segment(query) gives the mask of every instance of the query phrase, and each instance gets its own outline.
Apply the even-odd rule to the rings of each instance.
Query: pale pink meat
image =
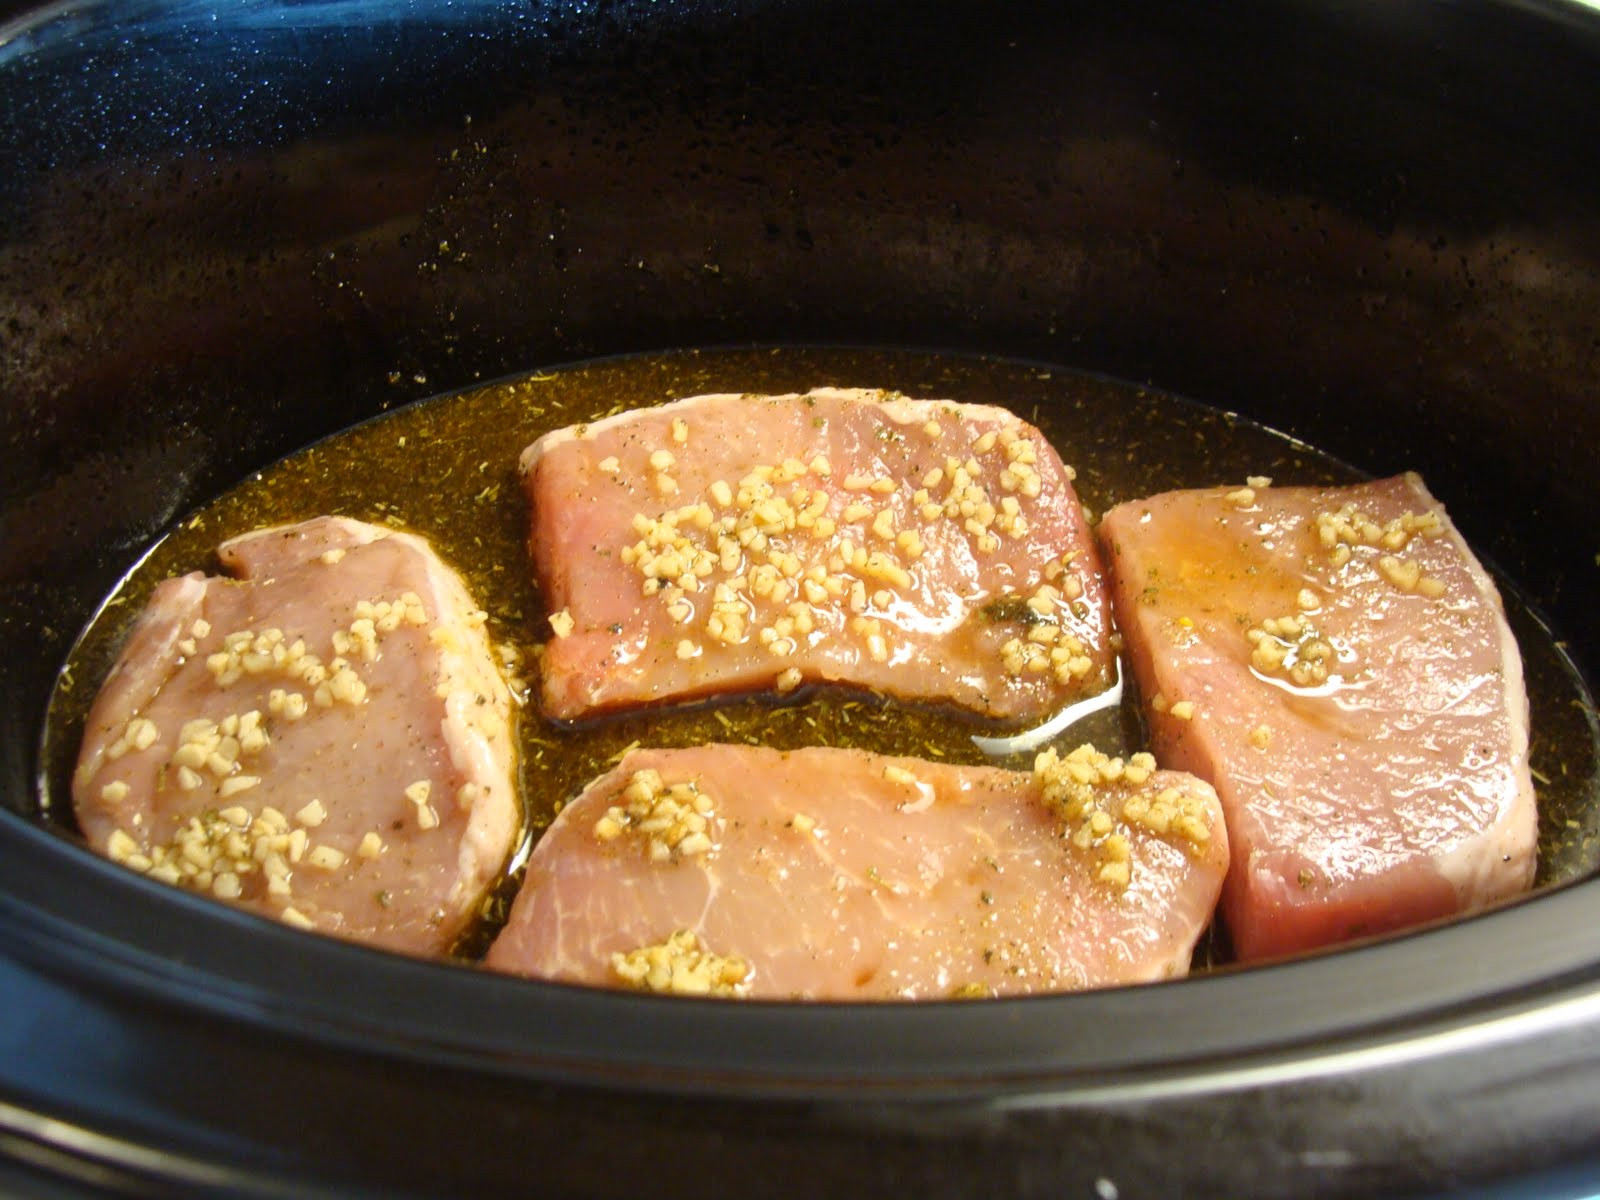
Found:
[[[1245,960],[1285,954],[1400,928],[1491,904],[1528,889],[1534,873],[1537,816],[1528,763],[1528,713],[1519,654],[1493,583],[1417,476],[1411,474],[1353,487],[1183,491],[1122,504],[1107,514],[1099,530],[1111,571],[1116,614],[1145,700],[1154,749],[1163,765],[1191,771],[1213,782],[1225,808],[1233,856],[1222,907],[1236,953]],[[1262,622],[1287,616],[1297,623],[1268,637]]]
[[[521,464],[532,509],[531,552],[556,634],[544,650],[541,673],[544,710],[555,718],[731,691],[788,690],[809,682],[843,683],[915,700],[945,701],[1008,723],[1036,719],[1107,684],[1109,611],[1094,544],[1066,468],[1039,432],[1002,408],[908,399],[879,392],[824,389],[787,397],[711,394],[548,434],[525,450]]]
[[[192,574],[159,584],[90,713],[72,791],[79,825],[93,848],[144,872],[325,933],[417,954],[442,953],[460,932],[505,862],[522,823],[512,776],[514,741],[508,691],[494,663],[481,619],[459,578],[417,537],[340,518],[318,518],[301,524],[262,530],[226,542],[219,553],[237,579]]]
[[[1108,847],[1044,800],[1033,775],[994,768],[947,765],[826,747],[786,751],[735,745],[711,745],[692,749],[635,751],[565,808],[535,849],[508,923],[485,959],[490,968],[553,980],[612,987],[627,985],[615,957],[663,943],[678,931],[690,931],[700,951],[740,960],[749,970],[732,995],[780,999],[873,1000],[1032,993],[1151,981],[1182,975],[1211,916],[1228,859],[1220,808],[1210,787],[1187,776],[1159,771],[1142,786],[1102,785],[1109,825],[1132,845],[1125,889],[1100,879]],[[639,773],[654,770],[665,785],[692,784],[707,801],[707,849],[653,855],[639,824],[607,839],[599,827]],[[1189,791],[1210,841],[1191,843],[1116,820],[1129,798],[1174,787]]]

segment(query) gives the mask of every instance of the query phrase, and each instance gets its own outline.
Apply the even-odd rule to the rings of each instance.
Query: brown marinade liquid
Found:
[[[70,778],[87,709],[138,612],[160,579],[198,569],[217,574],[216,545],[250,529],[333,513],[417,532],[463,574],[496,639],[519,650],[530,678],[549,630],[526,550],[528,510],[516,469],[521,450],[548,430],[703,392],[801,392],[817,386],[883,387],[916,397],[1002,405],[1038,426],[1076,473],[1079,497],[1096,516],[1120,501],[1171,489],[1233,483],[1261,474],[1284,486],[1358,481],[1361,473],[1309,447],[1237,416],[1136,386],[1053,367],[1000,359],[903,351],[785,348],[678,352],[598,361],[490,384],[409,406],[331,437],[259,473],[185,518],[129,576],[92,621],[62,674],[45,729],[42,808],[58,825],[71,828]],[[987,728],[954,711],[894,703],[872,695],[819,688],[799,691],[781,703],[760,696],[650,710],[567,726],[545,721],[532,703],[522,709],[520,783],[530,837],[536,838],[566,801],[634,744],[669,746],[741,741],[778,747],[845,746],[960,763],[989,762],[969,739]],[[1523,654],[1532,711],[1532,763],[1542,816],[1538,884],[1564,883],[1600,863],[1600,770],[1594,704],[1556,638],[1502,578],[1502,593]],[[1131,695],[1122,707],[1093,715],[1063,735],[1070,746],[1088,740],[1110,754],[1144,749],[1142,724]],[[503,920],[518,881],[516,869],[484,904],[485,918],[457,949],[464,958],[479,956]],[[1203,942],[1196,965],[1212,962],[1220,949]]]

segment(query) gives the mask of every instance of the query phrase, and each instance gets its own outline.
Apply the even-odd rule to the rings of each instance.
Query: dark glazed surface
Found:
[[[751,1007],[729,1012],[524,986],[326,947],[155,891],[31,825],[35,746],[50,678],[99,595],[172,517],[277,455],[382,407],[527,367],[604,353],[732,341],[892,342],[1011,353],[1135,379],[1259,416],[1376,474],[1411,466],[1454,495],[1457,521],[1569,634],[1580,666],[1596,664],[1593,446],[1599,443],[1600,26],[1588,11],[1561,3],[1127,5],[898,3],[434,4],[68,4],[0,30],[0,694],[8,719],[0,739],[0,1151],[16,1173],[112,1158],[111,1185],[182,1168],[241,1171],[268,1193],[301,1171],[330,1188],[366,1176],[378,1190],[455,1191],[537,1178],[592,1195],[631,1189],[676,1138],[695,1160],[814,1191],[831,1184],[943,1193],[1092,1194],[1099,1178],[1140,1194],[1339,1194],[1385,1185],[1437,1188],[1600,1155],[1600,952],[1592,882],[1448,930],[1300,964],[1131,994],[895,1014]],[[217,1061],[297,1101],[247,1112],[218,1104],[202,1069]],[[106,1137],[160,1143],[179,1157],[149,1160]]]

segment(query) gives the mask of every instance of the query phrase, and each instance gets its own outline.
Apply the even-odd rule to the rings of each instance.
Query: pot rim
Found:
[[[1488,1049],[1592,1022],[1600,1011],[1600,925],[1588,919],[1600,902],[1600,878],[1553,887],[1496,910],[1384,939],[1269,965],[1219,969],[1182,980],[1060,995],[969,1001],[825,1004],[647,996],[501,976],[474,965],[423,961],[285,928],[278,923],[143,879],[9,812],[0,815],[0,952],[45,974],[320,1046],[528,1079],[686,1095],[835,1099],[869,1086],[877,1100],[952,1100],[981,1094],[992,1107],[1115,1101],[1305,1080]]]

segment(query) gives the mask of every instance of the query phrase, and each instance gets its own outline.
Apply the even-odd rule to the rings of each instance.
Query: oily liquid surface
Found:
[[[1177,488],[1243,483],[1248,475],[1266,475],[1279,485],[1344,484],[1361,476],[1343,463],[1246,420],[1159,393],[1055,368],[1004,360],[906,352],[784,348],[673,353],[596,362],[511,380],[413,405],[339,434],[266,469],[185,519],[128,577],[90,625],[67,667],[52,703],[44,745],[46,814],[63,826],[71,825],[70,778],[86,712],[132,623],[159,580],[193,570],[220,573],[214,549],[223,539],[257,528],[331,513],[401,528],[423,535],[465,578],[497,641],[520,652],[530,679],[549,631],[527,553],[528,508],[515,468],[522,448],[550,430],[623,410],[709,392],[792,392],[825,385],[890,388],[916,397],[1003,405],[1038,426],[1077,473],[1078,496],[1096,516],[1123,500]],[[740,741],[777,747],[842,746],[963,763],[989,762],[970,737],[996,731],[956,712],[892,703],[870,695],[817,688],[785,699],[737,698],[563,725],[545,721],[531,702],[520,712],[521,788],[530,836],[535,839],[564,804],[634,744],[673,746]],[[1593,702],[1552,635],[1504,580],[1498,581],[1521,648],[1532,710],[1532,763],[1541,812],[1539,884],[1574,880],[1600,863],[1600,780]],[[1089,740],[1106,753],[1129,754],[1145,746],[1131,687],[1122,706],[1093,714],[1060,736],[1064,749]],[[482,954],[515,894],[515,870],[485,904],[484,921],[457,949],[466,958]],[[1225,952],[1203,943],[1197,967]],[[1027,770],[1031,754],[1001,765]]]

